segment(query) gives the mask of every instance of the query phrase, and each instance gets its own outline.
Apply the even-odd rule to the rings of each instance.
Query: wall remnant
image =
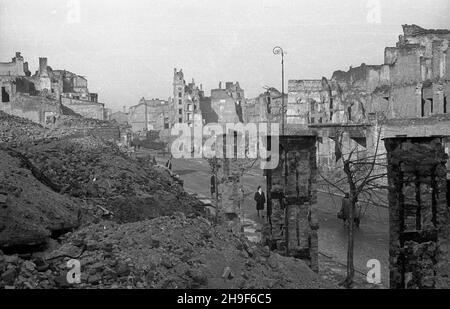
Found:
[[[446,163],[448,158],[441,137],[399,137],[385,139],[388,165],[390,240],[390,287],[398,289],[409,288],[448,288],[450,284],[450,204],[447,193],[447,177]]]
[[[272,226],[270,235],[264,235],[272,249],[279,250],[289,256],[293,256],[305,260],[314,271],[318,272],[318,240],[317,233],[318,225],[315,219],[313,206],[317,201],[317,175],[316,148],[317,136],[313,134],[307,135],[298,135],[280,136],[280,163],[274,170],[267,170],[268,214]]]

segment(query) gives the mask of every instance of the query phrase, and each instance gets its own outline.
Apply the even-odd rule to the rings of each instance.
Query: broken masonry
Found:
[[[390,287],[398,289],[411,288],[448,288],[450,284],[450,201],[448,197],[448,185],[446,165],[448,157],[441,137],[398,137],[384,139],[387,151],[389,195],[390,247]]]
[[[302,135],[292,135],[280,136],[280,162],[275,169],[265,171],[267,183],[268,201],[268,215],[270,224],[266,224],[263,228],[263,240],[268,243],[271,248],[287,255],[302,259],[306,262],[313,271],[318,272],[318,227],[312,206],[317,202],[317,177],[316,146],[317,138],[316,134],[303,132]]]

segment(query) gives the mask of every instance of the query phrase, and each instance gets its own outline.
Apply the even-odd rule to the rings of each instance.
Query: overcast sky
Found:
[[[258,95],[266,85],[280,88],[280,58],[272,53],[273,46],[280,45],[286,50],[286,79],[317,79],[323,76],[330,77],[334,70],[347,70],[351,65],[382,64],[384,47],[394,46],[402,30],[400,25],[414,23],[426,28],[450,28],[450,0],[347,0],[343,1],[329,0],[164,0],[0,0],[0,62],[10,61],[16,51],[21,51],[34,73],[38,66],[38,57],[47,57],[49,65],[55,69],[65,69],[87,77],[90,91],[99,93],[99,100],[116,110],[124,106],[135,105],[141,97],[167,98],[172,95],[173,67],[182,68],[188,82],[194,76],[196,83],[202,83],[207,94],[222,81],[239,81],[249,98]]]

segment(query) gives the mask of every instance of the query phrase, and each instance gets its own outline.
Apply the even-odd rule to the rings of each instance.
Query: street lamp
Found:
[[[282,77],[282,105],[281,110],[282,126],[281,135],[284,136],[284,129],[285,125],[284,116],[285,111],[284,96],[284,56],[285,52],[281,47],[278,46],[274,47],[273,52],[276,55],[281,55]],[[285,201],[286,196],[287,176],[287,150],[288,149],[284,148],[284,158],[283,163],[284,175],[283,198],[283,204]],[[288,235],[289,235],[287,228],[288,228],[288,205],[285,205],[285,231],[286,253],[287,256],[289,252],[289,239]]]
[[[282,103],[281,112],[282,124],[282,128],[281,132],[283,136],[284,134],[284,126],[285,128],[284,119],[285,108],[284,99],[284,54],[285,54],[283,49],[281,47],[277,46],[275,48],[274,46],[273,53],[276,55],[281,55],[282,77]]]

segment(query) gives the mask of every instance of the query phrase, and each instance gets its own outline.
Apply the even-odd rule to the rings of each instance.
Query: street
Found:
[[[371,259],[379,259],[381,266],[381,276],[382,284],[387,287],[389,282],[388,258],[389,254],[388,247],[389,242],[388,209],[384,208],[362,206],[360,228],[355,231],[354,258],[355,271],[365,275],[368,270],[366,264]],[[341,220],[337,219],[336,215],[340,208],[341,197],[318,192],[317,212],[319,220],[319,253],[341,264],[346,264],[347,248],[347,236]],[[210,198],[210,168],[207,162],[201,159],[174,159],[172,170],[183,178],[185,190],[206,197]],[[258,185],[262,186],[265,193],[265,179],[257,169],[252,169],[250,174],[244,175],[242,181],[245,192],[245,200],[241,210],[246,220],[251,223],[255,222],[258,226],[252,230],[257,234],[263,219],[258,219],[253,199],[253,195]],[[251,237],[257,237],[254,235],[247,235]]]

